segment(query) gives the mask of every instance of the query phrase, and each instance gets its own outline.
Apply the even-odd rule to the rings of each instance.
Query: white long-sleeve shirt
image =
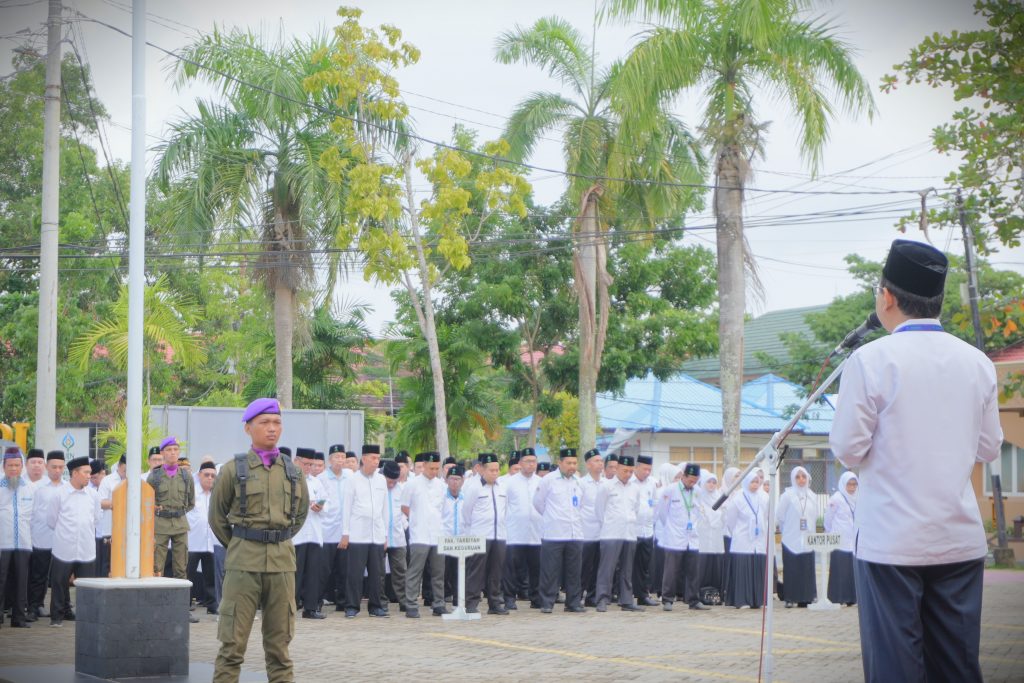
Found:
[[[542,479],[535,474],[528,477],[521,472],[508,478],[508,508],[507,527],[508,541],[509,545],[540,545],[542,516],[534,506],[533,501]]]
[[[849,552],[853,552],[853,546],[856,511],[856,499],[852,499],[841,491],[837,491],[830,498],[824,516],[825,531],[829,533],[837,533],[841,535],[840,549]]]
[[[385,522],[388,548],[405,547],[405,531],[408,527],[408,521],[402,510],[402,497],[404,484],[397,481],[394,487],[388,489],[386,510],[387,518]]]
[[[47,514],[47,524],[54,531],[52,551],[53,557],[64,562],[93,562],[96,556],[95,531],[99,510],[99,501],[94,492],[87,486],[82,489],[76,489],[68,482],[61,489],[58,495],[52,498]]]
[[[587,473],[581,478],[580,482],[582,489],[581,513],[583,528],[583,541],[600,541],[601,525],[602,520],[596,515],[595,504],[598,493],[602,485],[606,480],[601,474],[596,480]]]
[[[34,492],[34,501],[31,525],[32,544],[34,548],[43,549],[52,549],[53,541],[53,530],[47,523],[49,509],[52,499],[58,496],[65,485],[64,481],[60,480],[55,483],[47,479],[36,485]]]
[[[383,475],[375,471],[368,477],[359,470],[345,481],[344,504],[342,527],[343,536],[349,536],[349,543],[382,545],[386,542],[387,484]]]
[[[329,468],[318,476],[326,492],[328,504],[323,512],[323,534],[325,543],[336,545],[342,538],[342,521],[344,506],[344,490],[345,482],[352,474],[351,470],[343,468],[340,475],[336,474]]]
[[[640,507],[637,522],[637,538],[651,538],[654,534],[654,510],[659,492],[655,476],[648,475],[642,482],[633,475],[632,481],[639,489]]]
[[[816,533],[817,529],[816,525],[819,513],[816,494],[808,487],[803,491],[798,491],[794,485],[785,490],[780,497],[777,514],[778,525],[782,536],[782,543],[790,552],[800,554],[811,552],[805,545],[805,536],[810,533]]]
[[[865,345],[851,354],[844,370],[829,442],[837,458],[849,468],[858,468],[859,482],[855,548],[857,558],[876,563],[915,566],[960,562],[981,558],[987,553],[987,541],[970,477],[976,462],[991,462],[999,456],[1003,436],[999,421],[996,374],[992,362],[976,348],[944,332],[916,329],[920,326],[937,326],[938,320],[908,320],[889,335]]]
[[[457,496],[452,496],[450,490],[446,489],[443,503],[442,520],[442,524],[445,535],[465,535],[465,526],[462,520],[462,513],[465,506],[465,499],[461,489]]]
[[[116,471],[104,477],[97,490],[97,494],[101,503],[104,501],[112,501],[113,493],[116,487],[123,481]],[[108,509],[104,510],[101,505],[98,522],[97,521],[96,538],[108,537],[112,535],[112,521],[113,509]],[[198,494],[198,484],[196,488]]]
[[[305,544],[324,545],[323,524],[324,516],[330,505],[327,494],[322,482],[316,477],[306,477],[305,482],[307,486],[311,506],[318,501],[324,501],[324,509],[315,512],[311,507],[302,526],[293,538],[293,545]]]
[[[508,496],[504,486],[497,482],[493,485],[486,485],[481,477],[474,480],[461,491],[465,499],[465,503],[462,509],[462,520],[465,534],[472,536],[482,536],[490,540],[507,540],[507,508]]]
[[[580,509],[582,494],[582,488],[578,479],[574,477],[565,477],[559,472],[553,472],[541,480],[533,501],[534,508],[542,515],[541,540],[562,541],[583,541],[582,519]]]
[[[595,515],[601,520],[600,540],[613,540],[636,541],[638,534],[637,520],[641,503],[640,495],[641,489],[631,478],[624,483],[617,477],[604,481],[597,493],[595,501]]]
[[[699,491],[696,486],[688,490],[677,481],[658,490],[660,494],[655,506],[655,513],[660,522],[657,542],[659,546],[667,550],[700,550],[699,529],[703,522]]]
[[[215,539],[209,524],[209,507],[211,492],[204,491],[198,483],[195,490],[195,507],[185,514],[189,524],[188,541],[188,552],[207,553],[212,553]]]
[[[699,549],[702,554],[721,554],[725,552],[724,545],[725,528],[724,509],[713,510],[712,506],[717,499],[717,492],[715,496],[701,495],[700,500],[700,522],[697,526]],[[734,500],[734,495],[727,500]]]
[[[34,486],[30,483],[21,482],[17,488],[11,488],[6,477],[1,477],[0,482],[0,550],[31,550],[33,546],[31,530],[34,505]]]
[[[767,512],[768,504],[767,495],[760,491],[752,493],[745,489],[736,491],[725,513],[725,521],[731,537],[730,553],[745,554],[765,554],[767,547]]]
[[[409,529],[409,544],[436,546],[444,532],[443,517],[444,500],[447,488],[439,476],[429,479],[424,475],[407,484],[403,492],[402,505],[408,507]]]

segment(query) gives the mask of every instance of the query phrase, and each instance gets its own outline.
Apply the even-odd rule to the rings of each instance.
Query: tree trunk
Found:
[[[743,378],[743,328],[745,308],[744,247],[742,212],[746,162],[737,146],[727,146],[719,153],[714,204],[716,219],[716,235],[718,266],[720,371],[719,382],[722,394],[723,441],[726,467],[738,467],[740,450],[740,430],[741,390]]]
[[[577,244],[575,261],[575,287],[578,299],[579,317],[579,440],[578,449],[582,453],[595,447],[597,427],[596,389],[600,360],[598,346],[597,288],[598,270],[598,223],[597,206],[598,196],[593,187],[585,196],[580,227],[581,234]]]
[[[407,275],[404,280],[419,322],[420,327],[428,346],[434,396],[436,443],[443,460],[450,454],[447,426],[447,414],[444,381],[431,294],[430,274],[419,229],[415,197],[412,184],[413,172],[411,156],[406,157],[406,171],[405,176],[410,229],[417,254],[419,278],[423,291],[421,298]]]
[[[292,386],[293,382],[292,353],[292,347],[294,327],[294,293],[290,287],[279,280],[274,289],[274,317],[276,378],[277,396],[282,408],[292,408]]]

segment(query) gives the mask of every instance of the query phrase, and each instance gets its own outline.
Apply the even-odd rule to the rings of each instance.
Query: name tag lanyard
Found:
[[[801,497],[801,507],[800,530],[803,531],[808,531],[808,522],[806,516],[806,508],[809,501],[809,495],[805,495]]]
[[[759,501],[756,509],[754,508],[746,491],[743,492],[743,497],[755,518],[755,537],[759,536],[760,532],[759,521],[759,513],[760,503]]]
[[[940,332],[943,331],[941,324],[931,323],[921,323],[919,324],[915,324],[905,325],[894,331],[894,334],[911,331],[936,331]]]
[[[691,489],[688,499],[685,489],[680,482],[677,485],[680,491],[682,501],[685,505],[688,520],[686,528],[688,532],[693,530],[693,526],[691,512],[694,506],[693,503],[693,492]]]

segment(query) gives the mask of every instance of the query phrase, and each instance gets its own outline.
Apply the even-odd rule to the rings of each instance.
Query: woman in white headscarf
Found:
[[[797,605],[805,607],[816,600],[815,561],[814,551],[806,547],[805,536],[817,532],[818,506],[816,494],[810,489],[811,478],[807,470],[800,465],[791,471],[791,485],[780,497],[777,517],[782,539],[783,561],[783,580],[780,598],[784,599],[787,608]]]
[[[847,471],[842,474],[839,480],[838,490],[831,496],[824,517],[825,531],[829,533],[837,533],[841,535],[840,548],[833,550],[830,557],[830,567],[827,594],[830,602],[850,606],[856,604],[856,591],[853,570],[853,552],[855,533],[856,494],[858,486],[858,478],[854,473]]]
[[[660,599],[664,564],[664,550],[658,543],[661,533],[661,522],[658,515],[654,515],[654,531],[655,541],[652,556],[651,583]],[[671,485],[680,478],[686,463],[678,466],[668,462],[659,465],[657,477],[657,489],[655,496],[659,496],[664,487]]]
[[[700,578],[699,583],[701,592],[706,587],[712,587],[718,590],[720,596],[724,593],[725,563],[724,530],[725,522],[723,509],[712,509],[719,496],[717,475],[712,470],[703,470],[698,484],[699,490],[698,500],[702,510],[702,524],[698,527],[699,547],[698,569]]]
[[[760,608],[764,601],[764,582],[765,554],[770,533],[767,528],[767,504],[760,492],[761,481],[755,472],[750,472],[743,480],[740,488],[733,494],[734,498],[725,513],[725,523],[731,532],[732,542],[727,560],[728,574],[726,593],[726,604],[739,608],[745,607]]]

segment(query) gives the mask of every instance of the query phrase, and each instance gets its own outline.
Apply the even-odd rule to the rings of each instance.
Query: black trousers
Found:
[[[296,578],[295,582],[296,604],[301,604],[304,610],[318,611],[322,585],[321,569],[323,564],[322,553],[322,546],[317,543],[303,543],[294,546],[296,555]]]
[[[600,560],[600,541],[584,541],[582,550],[581,573],[581,578],[582,588],[585,594],[586,605],[593,606],[596,604],[597,589],[596,591],[598,569]]]
[[[653,560],[654,542],[653,537],[637,539],[633,562],[633,575],[632,584],[634,595],[637,599],[649,597],[652,588],[651,577],[651,572]]]
[[[518,598],[530,600],[531,605],[539,606],[541,602],[539,590],[540,580],[540,556],[541,546],[535,545],[507,545],[506,554],[506,561],[507,565],[503,577],[503,592],[507,602],[514,602]]]
[[[542,540],[540,551],[540,576],[539,595],[542,608],[553,608],[558,595],[560,584],[564,578],[566,597],[565,603],[566,607],[581,607],[582,597],[581,577],[583,541],[556,541]]]
[[[103,578],[109,577],[111,569],[111,536],[97,537],[95,540],[96,551],[95,572],[96,577]]]
[[[214,557],[213,552],[189,552],[186,573],[188,580],[192,582],[191,596],[197,604],[208,608],[217,606],[215,598],[215,580]]]
[[[979,655],[984,559],[942,565],[902,566],[873,563],[855,559],[855,575],[865,680],[869,683],[883,681],[982,682]]]
[[[445,599],[451,598],[453,606],[458,606],[459,602],[458,577],[458,558],[451,556],[444,556],[444,583]],[[424,572],[425,580],[429,585],[429,566],[424,566]],[[425,605],[431,602],[429,597],[424,590],[424,603]],[[467,560],[467,596],[469,592],[468,589],[468,557]]]
[[[665,557],[662,586],[662,602],[673,603],[677,597],[681,597],[688,605],[696,605],[699,601],[699,555],[697,550],[678,551],[665,549],[664,553]],[[682,595],[678,595],[680,582],[683,590]]]
[[[7,607],[11,608],[11,624],[24,624],[26,619],[29,569],[31,556],[31,550],[0,550],[0,620],[2,622],[4,611]],[[7,603],[5,598],[9,593],[11,597],[11,602]]]
[[[30,561],[28,591],[28,609],[36,609],[44,606],[47,588],[49,583],[50,566],[52,554],[52,550],[48,548],[33,548]]]
[[[70,578],[73,573],[78,578],[90,578],[94,577],[95,562],[65,562],[53,556],[51,563],[50,581],[51,585],[51,600],[50,609],[51,621],[61,621],[72,612],[72,606],[70,602]]]
[[[600,559],[597,581],[597,602],[607,604],[611,602],[613,595],[617,588],[618,601],[620,605],[634,605],[632,578],[632,570],[636,545],[635,541],[617,540],[601,540]]]
[[[506,553],[506,541],[487,539],[486,544],[486,553],[471,556],[467,558],[466,577],[467,591],[466,596],[466,607],[469,611],[477,608],[481,600],[481,592],[485,595],[489,609],[497,609],[504,606],[504,599],[502,591],[502,576]]]
[[[659,545],[655,544],[652,555],[653,559],[652,564],[652,570],[651,583],[655,591],[661,596],[661,589],[663,581],[664,569],[664,549]]]
[[[323,555],[327,569],[323,574],[323,596],[326,601],[343,607],[347,602],[347,551],[337,547],[337,543],[326,543]]]
[[[367,587],[368,609],[372,610],[385,608],[381,593],[381,581],[383,574],[383,564],[384,548],[383,544],[356,543],[349,543],[347,550],[347,563],[346,568],[347,576],[346,609],[353,609],[359,612],[363,591],[364,582],[363,578],[364,570],[367,574]]]

